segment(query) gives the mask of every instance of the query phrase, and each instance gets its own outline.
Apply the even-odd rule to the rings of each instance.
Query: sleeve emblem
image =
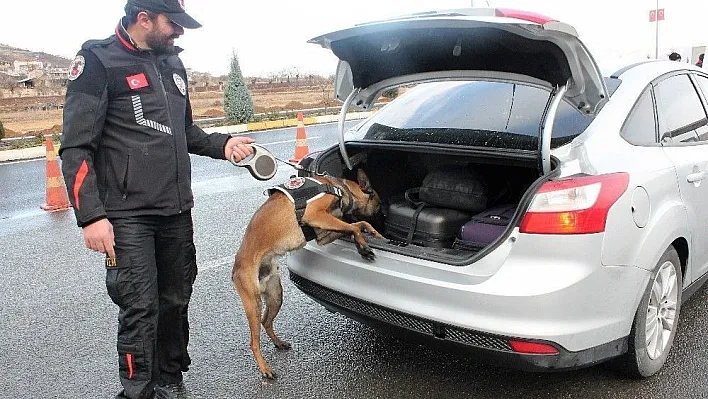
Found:
[[[71,81],[75,80],[83,73],[85,65],[85,58],[78,54],[72,62],[69,68],[68,79]]]

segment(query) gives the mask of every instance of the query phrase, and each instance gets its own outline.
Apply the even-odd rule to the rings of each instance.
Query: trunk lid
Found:
[[[388,87],[427,80],[450,79],[473,76],[483,79],[505,79],[537,84],[541,82],[549,87],[569,86],[564,97],[584,112],[596,114],[608,97],[604,79],[595,61],[579,38],[575,29],[569,25],[538,14],[495,8],[472,8],[424,13],[382,21],[362,24],[316,37],[308,41],[331,50],[340,59],[336,75],[336,97],[343,101],[355,90],[360,90],[352,102],[355,107],[367,109],[372,105],[380,91]]]
[[[339,123],[339,147],[347,167],[352,168],[344,141],[344,126],[345,114],[350,106],[368,110],[384,89],[401,85],[438,80],[483,80],[517,82],[546,87],[551,92],[543,121],[539,128],[539,168],[543,174],[550,172],[550,140],[558,104],[564,99],[585,113],[595,115],[609,98],[607,88],[599,68],[572,26],[538,14],[498,8],[469,8],[416,14],[384,21],[368,23],[318,36],[309,41],[332,51],[339,59],[335,80],[335,96],[344,102]]]

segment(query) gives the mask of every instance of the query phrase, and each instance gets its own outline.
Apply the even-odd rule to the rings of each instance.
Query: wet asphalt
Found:
[[[230,279],[232,261],[249,218],[264,200],[263,191],[269,186],[284,181],[293,171],[282,164],[272,182],[254,181],[246,171],[222,161],[193,156],[193,188],[196,204],[193,213],[199,270],[190,309],[192,366],[184,379],[194,398],[640,398],[708,398],[708,295],[704,287],[683,306],[676,342],[665,366],[655,377],[642,380],[626,379],[604,365],[575,371],[558,373],[530,373],[486,365],[468,355],[424,347],[393,338],[326,310],[292,286],[283,263],[284,303],[275,325],[280,335],[294,345],[290,351],[276,350],[263,334],[263,355],[280,377],[273,382],[261,379],[249,348],[248,329],[241,305]],[[72,212],[45,213],[38,208],[44,200],[44,160],[0,165],[0,398],[112,398],[119,389],[115,349],[117,310],[105,292],[103,257],[85,249]],[[293,154],[295,129],[253,133],[254,138],[285,160]],[[307,127],[309,150],[325,149],[336,142],[336,124]]]

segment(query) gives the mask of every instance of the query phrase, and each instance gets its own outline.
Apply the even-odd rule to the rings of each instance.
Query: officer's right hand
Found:
[[[229,159],[237,163],[246,158],[253,153],[253,147],[250,146],[250,144],[255,142],[255,140],[249,137],[241,136],[236,136],[229,139],[225,145],[224,150],[224,159],[229,160]]]
[[[83,233],[86,247],[94,251],[107,254],[110,258],[115,259],[115,253],[114,248],[115,244],[112,224],[106,219],[102,219],[83,227]]]

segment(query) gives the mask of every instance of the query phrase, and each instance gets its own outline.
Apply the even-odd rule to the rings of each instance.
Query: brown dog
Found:
[[[256,211],[247,227],[232,270],[232,280],[242,301],[250,329],[250,346],[263,377],[274,379],[275,374],[264,359],[260,349],[260,324],[262,324],[274,345],[280,349],[289,349],[291,345],[277,336],[273,328],[273,322],[282,305],[282,288],[277,261],[277,257],[306,246],[306,238],[296,216],[295,204],[283,193],[278,191],[271,194],[264,204]],[[361,168],[357,173],[358,182],[326,176],[314,176],[315,180],[337,188],[341,198],[331,192],[307,203],[301,221],[302,225],[313,227],[318,245],[324,245],[351,233],[361,256],[368,260],[373,260],[374,254],[364,238],[363,230],[379,238],[383,238],[367,221],[348,223],[343,220],[345,216],[361,218],[370,218],[379,212],[380,199],[371,187],[369,180]],[[262,300],[266,302],[262,313]]]

